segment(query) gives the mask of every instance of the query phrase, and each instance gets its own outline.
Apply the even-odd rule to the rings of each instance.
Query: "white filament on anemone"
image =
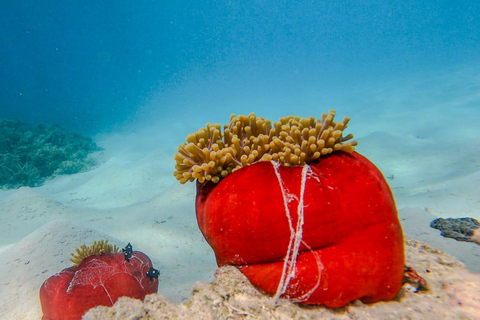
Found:
[[[143,270],[146,263],[141,259],[139,259],[138,255],[134,253],[134,255],[130,258],[130,262],[122,261],[122,263],[125,267],[125,271],[119,271],[118,268],[108,264],[100,259],[92,259],[88,269],[82,269],[75,271],[74,275],[66,291],[69,294],[77,286],[92,286],[94,290],[98,287],[102,287],[109,299],[112,306],[113,306],[114,302],[109,292],[105,286],[105,282],[112,277],[118,274],[128,274],[134,269],[138,269]],[[140,287],[144,289],[142,282],[146,276],[145,272],[135,272],[130,275],[136,279]],[[97,281],[100,285],[94,285]]]
[[[272,161],[273,168],[280,186],[284,204],[285,212],[288,221],[290,232],[290,238],[284,262],[281,279],[280,279],[274,298],[277,299],[285,293],[292,278],[295,277],[296,264],[299,252],[299,249],[302,242],[312,251],[302,240],[304,219],[304,197],[307,177],[313,173],[309,165],[304,165],[302,170],[300,192],[300,196],[298,200],[297,215],[297,221],[296,226],[294,229],[292,218],[288,204],[293,199],[297,197],[293,194],[289,193],[286,188],[283,180],[279,172],[280,164]],[[301,300],[307,299],[320,284],[320,279],[321,265],[320,258],[316,255],[314,255],[319,269],[319,279],[314,288],[302,296]]]
[[[321,263],[320,254],[318,251],[313,251],[303,240],[302,242],[312,253],[316,261],[318,274],[317,282],[315,284],[310,290],[306,292],[302,295],[291,300],[298,303],[302,302],[307,301],[316,289],[320,286],[321,278],[321,273],[323,269],[323,264]]]

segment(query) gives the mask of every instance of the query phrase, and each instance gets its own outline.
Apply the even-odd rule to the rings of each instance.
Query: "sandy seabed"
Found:
[[[173,176],[173,154],[185,135],[201,126],[175,123],[159,126],[163,131],[151,128],[99,136],[96,142],[105,149],[94,156],[99,159],[99,164],[89,172],[56,178],[37,188],[21,188],[17,190],[0,191],[0,273],[0,319],[40,319],[41,311],[38,294],[41,284],[50,276],[71,265],[69,261],[70,253],[83,244],[90,244],[95,240],[106,239],[123,248],[129,241],[136,250],[146,253],[161,273],[158,295],[148,297],[144,303],[122,298],[112,310],[98,308],[89,312],[85,319],[142,319],[148,310],[157,319],[169,314],[172,318],[185,319],[199,315],[204,319],[218,317],[279,319],[302,318],[377,319],[438,319],[441,313],[445,319],[480,319],[480,245],[442,238],[437,230],[429,228],[430,221],[437,217],[457,217],[468,216],[480,219],[480,134],[455,123],[462,132],[461,141],[444,133],[435,123],[443,121],[442,114],[430,113],[430,125],[420,126],[421,116],[408,125],[421,128],[416,132],[404,127],[387,113],[376,113],[378,126],[361,130],[357,135],[359,143],[357,151],[366,156],[380,168],[390,185],[395,196],[405,235],[420,241],[407,240],[407,262],[426,278],[432,289],[426,293],[415,293],[404,290],[396,301],[367,305],[355,303],[339,310],[299,307],[283,300],[275,303],[250,285],[234,268],[217,269],[213,252],[203,238],[196,224],[194,208],[195,184],[179,185]],[[366,123],[372,115],[366,110],[356,116],[356,121]],[[392,132],[385,123],[396,123],[400,129]],[[172,142],[171,136],[181,137]],[[439,251],[453,255],[455,259]]]

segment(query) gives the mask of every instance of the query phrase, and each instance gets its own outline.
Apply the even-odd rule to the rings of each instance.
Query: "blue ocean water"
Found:
[[[391,105],[390,100],[377,101],[376,92],[365,92],[365,87],[382,90],[385,84],[397,85],[399,79],[409,83],[418,79],[435,77],[463,70],[478,70],[480,43],[480,4],[476,1],[248,1],[87,1],[71,3],[51,0],[13,2],[3,5],[0,12],[2,33],[0,37],[1,80],[0,87],[0,116],[33,122],[42,121],[56,123],[83,132],[94,133],[120,126],[138,117],[189,117],[203,113],[220,113],[222,117],[203,117],[209,121],[225,121],[230,113],[243,113],[260,110],[273,117],[294,111],[305,116],[332,108],[350,111],[370,107],[383,108]],[[454,90],[441,93],[446,96],[457,94]]]
[[[202,237],[184,226],[196,228],[193,203],[195,194],[194,184],[180,186],[173,178],[173,154],[188,134],[209,122],[227,123],[231,114],[255,114],[274,120],[289,114],[318,117],[330,109],[336,109],[339,117],[352,116],[349,129],[359,140],[358,151],[367,156],[382,170],[394,193],[399,209],[411,208],[439,216],[470,216],[479,219],[480,131],[480,1],[413,1],[179,1],[93,1],[69,2],[55,0],[37,1],[25,0],[3,4],[0,9],[0,117],[20,120],[30,123],[51,123],[94,137],[104,149],[106,162],[92,172],[56,180],[40,188],[0,191],[2,229],[10,232],[0,240],[0,248],[12,245],[51,220],[59,218],[74,220],[118,238],[129,239],[151,255],[152,260],[167,270],[163,276],[161,293],[179,300],[187,295],[194,281],[210,281],[216,264],[210,248],[204,243],[202,249],[190,250]],[[38,289],[42,281],[31,286],[31,303],[38,309]],[[478,250],[469,255],[471,265],[478,266]],[[50,273],[64,267],[65,261],[57,261]],[[193,254],[197,263],[186,264]]]

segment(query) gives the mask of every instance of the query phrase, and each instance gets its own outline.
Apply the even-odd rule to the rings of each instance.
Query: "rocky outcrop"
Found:
[[[430,227],[437,229],[441,231],[441,235],[445,237],[454,239],[458,241],[473,242],[480,244],[480,222],[473,218],[467,217],[462,218],[440,218],[436,219],[431,222]]]
[[[406,239],[407,264],[418,272],[427,282],[427,290],[418,290],[407,282],[394,300],[367,305],[357,301],[343,308],[335,309],[328,309],[321,306],[299,306],[282,299],[275,301],[271,297],[252,286],[246,277],[234,267],[225,267],[218,269],[215,275],[216,279],[210,284],[198,283],[193,287],[191,296],[181,304],[174,304],[160,295],[148,295],[144,302],[123,297],[112,307],[98,307],[89,311],[83,318],[84,320],[117,319],[255,319],[425,319],[478,319],[480,307],[480,275],[470,273],[463,265],[451,256],[418,241]]]

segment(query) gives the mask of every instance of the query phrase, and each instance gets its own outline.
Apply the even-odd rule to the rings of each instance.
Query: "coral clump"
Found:
[[[291,116],[283,117],[272,125],[270,120],[259,117],[252,113],[248,115],[231,116],[230,123],[224,126],[223,133],[219,124],[208,123],[206,127],[186,137],[187,142],[178,147],[178,151],[175,155],[176,165],[174,175],[182,184],[197,179],[201,183],[208,181],[216,183],[232,172],[259,161],[274,161],[287,166],[300,166],[315,160],[334,151],[340,151],[353,152],[357,141],[347,141],[352,139],[353,135],[349,134],[344,137],[343,133],[350,119],[346,117],[340,122],[334,122],[335,110],[330,110],[328,114],[324,113],[320,119]]]
[[[462,218],[438,218],[434,220],[430,223],[430,227],[441,231],[441,235],[445,237],[454,239],[458,241],[473,242],[480,244],[480,222],[474,218],[468,217],[464,217]]]
[[[83,245],[76,249],[76,254],[71,253],[72,258],[69,259],[76,267],[86,258],[93,255],[97,255],[115,253],[119,253],[120,249],[115,245],[108,244],[108,240],[101,240],[99,241],[94,241],[93,245],[89,246]]]
[[[0,119],[0,189],[18,188],[23,186],[36,187],[41,185],[45,180],[61,175],[78,173],[87,169],[95,164],[94,160],[88,155],[100,149],[93,140],[73,132],[68,131],[56,126],[40,124],[36,125],[29,125],[18,121],[7,119]]]

